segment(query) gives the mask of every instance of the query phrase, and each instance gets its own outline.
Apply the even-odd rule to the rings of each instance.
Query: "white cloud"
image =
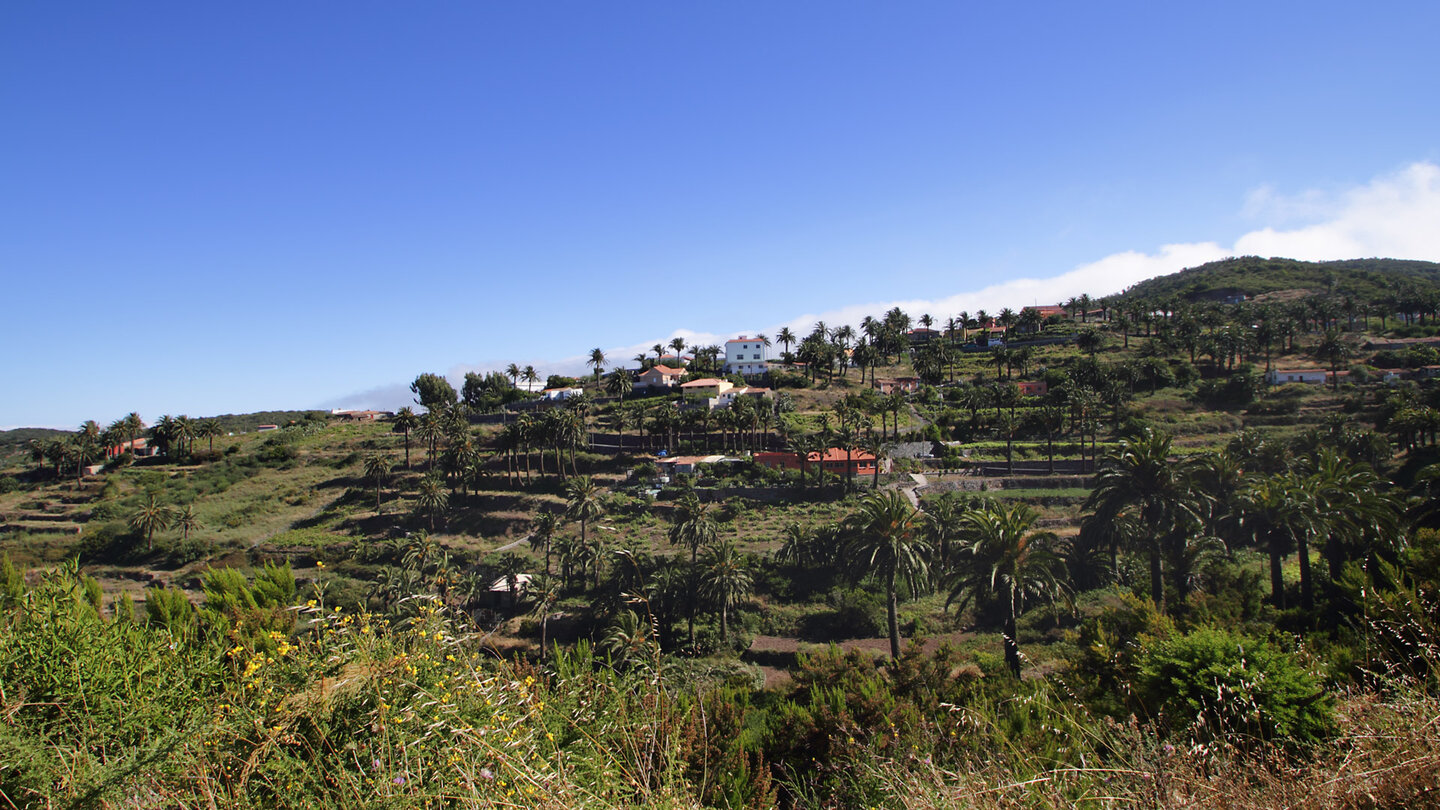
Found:
[[[1285,198],[1270,193],[1268,205],[1280,215],[1302,209],[1325,213],[1323,218],[1292,230],[1278,230],[1270,226],[1239,237],[1233,251],[1237,255],[1281,256],[1313,261],[1370,257],[1433,260],[1440,258],[1440,165],[1421,162],[1357,188],[1331,195],[1318,195],[1311,191]]]
[[[1357,188],[1336,192],[1306,190],[1287,195],[1261,185],[1243,201],[1242,214],[1273,224],[1242,235],[1229,247],[1213,242],[1162,245],[1154,254],[1128,250],[1086,263],[1056,277],[1015,279],[942,298],[879,301],[804,315],[757,330],[773,338],[782,326],[803,335],[822,319],[831,327],[847,323],[857,326],[866,315],[877,316],[897,305],[914,319],[927,312],[940,322],[959,313],[1053,303],[1086,293],[1095,296],[1115,293],[1144,280],[1231,256],[1246,255],[1273,256],[1315,261],[1378,257],[1440,261],[1440,165],[1421,161]],[[632,345],[604,349],[611,366],[629,364],[637,353],[650,353],[652,346],[681,336],[690,345],[718,344],[749,329],[723,335],[678,330],[664,338],[649,339]],[[553,360],[529,360],[543,376],[550,374],[574,375],[588,373],[588,354]],[[386,405],[401,392],[408,404],[408,388],[389,386],[335,400],[347,407]],[[500,370],[505,363],[456,366],[447,375],[458,384],[467,371]]]

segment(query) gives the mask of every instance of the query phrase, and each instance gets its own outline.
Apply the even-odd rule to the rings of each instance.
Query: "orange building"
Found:
[[[804,470],[808,472],[818,463],[824,471],[840,475],[866,475],[875,473],[877,458],[872,454],[859,450],[850,451],[848,461],[846,450],[832,447],[827,449],[823,455],[817,452],[810,452],[802,466],[801,455],[793,452],[760,452],[753,455],[754,461],[758,464],[774,469]]]

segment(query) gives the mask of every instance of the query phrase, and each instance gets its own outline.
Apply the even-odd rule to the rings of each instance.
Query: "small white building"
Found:
[[[1329,379],[1329,373],[1326,369],[1308,368],[1295,368],[1289,369],[1273,368],[1267,375],[1267,382],[1271,385],[1279,385],[1290,383],[1323,384]]]
[[[544,400],[551,401],[562,401],[583,395],[583,389],[570,387],[544,389],[541,393]]]
[[[747,376],[765,374],[769,368],[769,349],[759,337],[742,336],[726,341],[724,371],[728,374],[739,374]]]

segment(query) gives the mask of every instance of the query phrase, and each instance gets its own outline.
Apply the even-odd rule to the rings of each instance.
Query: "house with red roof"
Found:
[[[754,453],[752,459],[758,464],[772,469],[811,470],[818,464],[825,472],[843,476],[851,474],[858,475],[874,474],[878,460],[873,454],[860,450],[846,451],[840,448],[830,447],[822,453],[810,452],[803,462],[800,453],[779,451]]]
[[[667,389],[677,386],[681,377],[685,374],[684,369],[670,366],[656,365],[635,376],[634,389],[638,391],[653,389]]]

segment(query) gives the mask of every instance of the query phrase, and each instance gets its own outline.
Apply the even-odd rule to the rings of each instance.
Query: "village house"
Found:
[[[646,370],[635,377],[634,388],[637,392],[653,389],[666,389],[671,388],[679,384],[679,380],[685,373],[683,369],[669,366],[657,365]]]
[[[331,411],[331,416],[346,422],[373,422],[394,416],[392,412],[373,410],[342,410],[336,409]]]
[[[1363,347],[1368,350],[1403,350],[1421,346],[1428,346],[1440,349],[1440,337],[1423,337],[1419,338],[1382,338],[1366,342]]]
[[[1314,368],[1294,368],[1284,369],[1276,367],[1267,372],[1267,382],[1271,385],[1279,385],[1289,383],[1323,384],[1327,382],[1329,373],[1326,369]]]
[[[920,327],[910,330],[907,334],[909,343],[913,346],[922,345],[940,337],[942,333],[940,331],[928,328]]]
[[[158,455],[158,448],[150,446],[147,439],[142,436],[136,439],[124,441],[106,449],[106,457],[113,457],[118,456],[125,452],[129,452],[136,457],[149,457]]]
[[[830,447],[824,453],[810,452],[803,463],[799,453],[778,451],[754,453],[753,460],[758,464],[772,469],[805,470],[810,473],[818,463],[825,472],[841,476],[875,474],[877,459],[873,454],[860,450],[850,451],[848,461],[846,451],[840,448]]]
[[[754,399],[761,400],[772,397],[773,393],[771,389],[762,387],[735,387],[718,395],[714,407],[721,408],[728,407],[741,397],[749,397]]]
[[[1069,312],[1061,305],[1039,305],[1037,306],[1027,306],[1022,308],[1022,314],[1027,310],[1032,310],[1036,312],[1041,320],[1043,321],[1053,317],[1069,319]]]
[[[918,391],[921,383],[918,377],[898,377],[896,378],[878,379],[873,382],[873,387],[877,389],[883,394],[889,394],[895,391],[900,391],[911,393]]]
[[[1016,383],[1019,392],[1024,396],[1045,396],[1048,392],[1048,384],[1044,381],[1020,381]]]
[[[732,382],[715,378],[701,378],[684,383],[680,386],[684,395],[688,399],[696,398],[700,399],[711,398],[716,398],[735,387]]]
[[[544,389],[541,393],[542,399],[546,401],[559,402],[583,395],[583,389],[575,387],[559,387]]]
[[[696,474],[698,464],[715,464],[727,460],[724,455],[706,455],[704,456],[683,456],[663,457],[656,459],[655,463],[662,473],[667,475],[684,474]]]
[[[742,335],[734,339],[726,341],[724,349],[725,356],[724,371],[728,374],[739,374],[743,376],[753,376],[765,374],[769,369],[768,355],[769,349],[761,339]]]

